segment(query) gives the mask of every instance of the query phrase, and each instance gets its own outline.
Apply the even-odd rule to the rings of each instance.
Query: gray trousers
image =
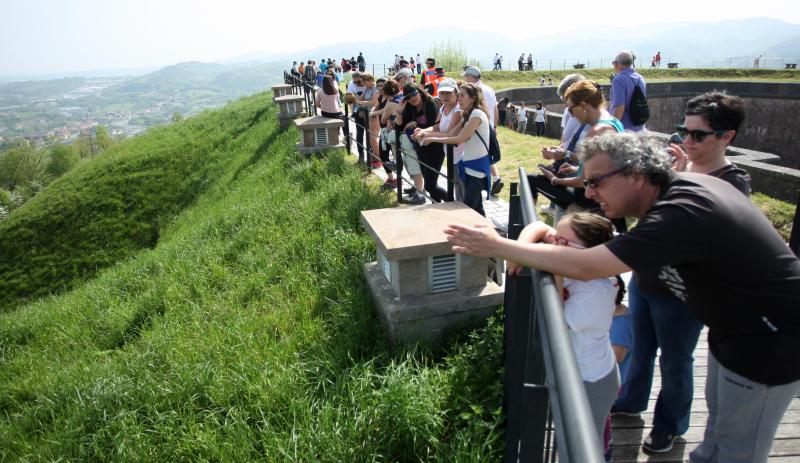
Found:
[[[708,411],[708,417],[703,440],[698,447],[691,452],[689,461],[693,463],[766,463],[777,428],[784,413],[795,395],[800,393],[800,380],[785,385],[769,386],[751,381],[725,368],[710,354],[708,358],[708,370],[705,392]]]
[[[604,435],[605,423],[610,411],[611,407],[618,396],[620,384],[620,378],[618,369],[616,363],[611,372],[604,377],[594,382],[583,381],[586,391],[594,423],[600,444],[604,443]]]

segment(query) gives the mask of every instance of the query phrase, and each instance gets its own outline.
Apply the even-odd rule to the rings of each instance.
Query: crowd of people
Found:
[[[703,441],[689,454],[690,462],[766,462],[778,424],[792,399],[800,390],[800,262],[749,198],[749,175],[725,158],[725,150],[735,138],[745,117],[742,99],[722,92],[711,92],[691,98],[669,144],[647,133],[636,106],[637,93],[646,91],[644,79],[632,69],[633,54],[621,51],[616,57],[610,104],[605,102],[599,85],[579,75],[567,76],[557,90],[566,105],[562,145],[543,149],[543,156],[556,162],[541,166],[541,175],[534,177],[531,185],[561,208],[577,204],[594,215],[591,221],[572,213],[557,214],[555,229],[537,223],[528,226],[516,242],[503,238],[490,227],[449,226],[445,231],[457,252],[508,259],[510,274],[525,266],[552,272],[563,287],[565,315],[600,441],[607,444],[609,415],[638,415],[648,409],[656,352],[660,350],[661,388],[655,403],[652,430],[641,445],[648,454],[669,452],[676,438],[688,430],[693,392],[693,352],[704,324],[708,326],[709,360],[705,393],[708,413]],[[622,289],[617,275],[632,271],[627,308],[612,298]],[[625,217],[639,219],[634,229],[626,230]]]
[[[447,200],[447,192],[437,184],[446,157],[447,145],[454,145],[454,160],[459,174],[452,180],[456,197],[483,215],[483,198],[498,194],[503,186],[496,164],[499,160],[499,151],[490,149],[497,146],[494,121],[499,120],[498,103],[493,89],[481,81],[481,71],[476,67],[466,67],[457,80],[447,76],[444,69],[437,66],[434,58],[426,58],[423,68],[414,69],[402,56],[397,55],[397,71],[391,76],[377,78],[369,72],[353,71],[343,98],[350,108],[355,128],[355,141],[360,163],[367,164],[374,169],[383,168],[388,176],[382,188],[393,191],[398,185],[396,157],[402,151],[403,166],[411,180],[402,200],[409,204],[424,204],[427,200],[438,202]],[[340,118],[344,116],[337,86],[340,77],[334,68],[316,72],[319,83],[315,96],[316,105],[323,117]]]
[[[577,73],[566,76],[555,89],[565,106],[560,144],[544,148],[541,155],[552,163],[540,165],[540,174],[529,178],[535,196],[549,198],[555,226],[531,223],[515,242],[502,237],[491,227],[452,225],[445,230],[455,252],[506,259],[512,276],[525,265],[554,273],[562,289],[566,319],[597,433],[609,459],[610,415],[638,415],[648,409],[656,354],[660,350],[661,387],[653,410],[652,429],[641,445],[648,454],[670,452],[677,437],[688,430],[694,388],[693,353],[703,326],[708,326],[709,361],[705,393],[708,413],[703,441],[690,453],[691,462],[766,462],[780,418],[800,389],[800,262],[749,198],[749,175],[725,158],[725,149],[733,142],[745,118],[742,99],[722,92],[709,92],[690,99],[669,143],[646,132],[647,111],[645,79],[633,68],[633,53],[622,51],[615,56],[610,101],[606,101],[600,85]],[[393,77],[376,79],[370,74],[355,72],[344,97],[353,105],[358,137],[367,137],[359,150],[360,161],[367,162],[364,146],[377,154],[374,167],[382,166],[389,176],[384,186],[394,190],[398,182],[390,154],[402,149],[404,163],[413,182],[404,199],[411,204],[446,200],[437,180],[449,145],[453,145],[457,172],[456,198],[483,215],[482,196],[496,194],[502,187],[492,149],[495,125],[511,124],[526,132],[530,110],[538,134],[543,133],[546,119],[543,103],[511,105],[481,81],[481,70],[469,66],[454,80],[429,57],[417,81],[410,67],[401,67]],[[324,117],[341,117],[335,73],[328,71],[316,99]],[[626,289],[620,274],[634,272]],[[626,218],[639,220],[630,231]],[[627,290],[628,305],[621,303]]]

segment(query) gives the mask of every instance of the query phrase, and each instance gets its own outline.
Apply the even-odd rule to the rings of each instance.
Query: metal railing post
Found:
[[[403,196],[403,184],[402,180],[403,164],[402,147],[401,149],[400,137],[401,133],[399,129],[395,125],[395,160],[397,171],[396,170],[397,186],[397,200],[399,204],[403,202],[402,194]]]
[[[446,150],[446,154],[447,186],[447,201],[451,202],[455,200],[454,195],[454,187],[456,180],[455,176],[454,155],[454,145],[448,143]]]
[[[800,257],[800,190],[798,190],[798,199],[791,232],[789,242],[790,249],[794,252],[796,256]]]
[[[351,152],[351,138],[349,120],[349,105],[345,100],[344,107],[344,126],[343,126],[345,137],[345,142],[347,153],[350,154]]]
[[[364,130],[365,136],[363,141],[365,146],[364,145],[365,157],[365,168],[369,173],[371,170],[370,166],[373,161],[372,142],[372,138],[370,124],[369,120],[370,116],[370,109],[368,105],[364,105]]]

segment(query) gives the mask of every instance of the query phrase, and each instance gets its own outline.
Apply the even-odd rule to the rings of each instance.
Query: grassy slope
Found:
[[[67,293],[38,301],[0,317],[0,460],[239,461],[486,461],[499,459],[499,377],[502,330],[495,323],[435,356],[420,348],[388,349],[374,320],[372,305],[360,266],[372,257],[372,246],[357,221],[360,210],[386,206],[386,202],[339,153],[330,155],[327,161],[305,162],[295,157],[293,132],[275,134],[275,116],[256,116],[265,98],[250,98],[234,107],[254,124],[239,135],[213,185],[165,228],[155,249],[142,250]],[[206,116],[221,124],[229,109]]]
[[[16,306],[23,301],[69,287],[94,275],[96,271],[156,244],[163,226],[217,180],[232,153],[240,155],[239,138],[251,126],[266,115],[262,104],[261,110],[246,110],[255,102],[230,105],[219,114],[205,114],[169,128],[156,128],[143,135],[119,144],[91,162],[83,164],[55,182],[0,223],[0,256],[0,311]],[[277,127],[264,138],[275,137]],[[266,105],[267,97],[263,94],[259,99]]]

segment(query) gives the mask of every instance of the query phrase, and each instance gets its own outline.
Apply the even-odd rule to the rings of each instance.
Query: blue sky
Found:
[[[23,75],[162,66],[188,60],[215,61],[255,52],[283,52],[307,49],[329,43],[367,40],[372,36],[377,41],[401,35],[409,30],[426,27],[456,27],[494,31],[512,38],[530,37],[572,29],[579,35],[582,28],[643,22],[734,19],[757,16],[776,18],[800,24],[800,5],[786,0],[760,0],[756,2],[737,2],[735,7],[727,0],[636,2],[638,9],[628,18],[609,2],[571,1],[567,11],[558,10],[559,2],[506,1],[493,19],[487,15],[487,4],[472,1],[450,4],[451,12],[437,7],[431,15],[407,13],[411,4],[398,10],[396,3],[306,0],[291,2],[232,0],[219,1],[157,0],[122,1],[110,0],[1,0],[0,12],[5,20],[0,33],[0,75]]]

